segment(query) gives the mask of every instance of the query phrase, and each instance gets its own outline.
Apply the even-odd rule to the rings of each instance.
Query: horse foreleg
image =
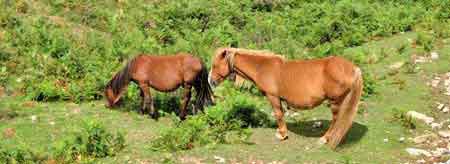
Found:
[[[181,120],[184,120],[186,117],[187,113],[187,109],[191,96],[191,90],[192,86],[190,85],[185,85],[184,88],[184,92],[183,99],[180,110],[180,114],[179,116]]]
[[[282,109],[281,101],[279,97],[274,96],[270,95],[267,95],[267,97],[272,106],[275,116],[278,126],[276,137],[281,140],[284,140],[288,138],[287,132],[287,128],[286,123],[284,120],[284,112]]]
[[[149,88],[148,84],[144,82],[140,82],[139,85],[139,86],[141,89],[141,93],[143,93],[143,98],[141,110],[144,115],[147,111],[152,118],[156,118],[157,116],[157,112],[156,112],[154,107],[153,102]],[[151,109],[150,110],[150,111],[147,110]]]

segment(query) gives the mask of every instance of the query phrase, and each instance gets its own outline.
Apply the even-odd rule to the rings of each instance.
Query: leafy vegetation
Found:
[[[0,70],[0,82],[9,90],[17,90],[26,94],[27,98],[37,100],[71,100],[76,102],[102,98],[101,90],[112,75],[125,61],[139,53],[164,54],[186,51],[209,61],[211,53],[218,47],[231,46],[258,49],[268,49],[291,58],[312,58],[342,53],[343,48],[357,46],[375,38],[412,30],[417,26],[434,29],[440,35],[448,34],[448,28],[441,27],[448,24],[448,1],[383,1],[379,0],[369,1],[352,1],[348,0],[330,1],[262,0],[228,1],[183,0],[179,1],[85,1],[81,0],[63,1],[29,1],[25,0],[13,1],[8,0],[0,2],[3,9],[0,15],[0,62],[2,66]],[[420,44],[424,44],[427,51],[431,49],[428,39],[420,40]],[[361,54],[364,59],[367,54]]]
[[[177,122],[170,128],[165,128],[160,132],[160,136],[152,141],[152,149],[156,151],[169,151],[186,150],[201,146],[212,146],[216,144],[233,143],[244,143],[248,142],[248,138],[251,134],[249,127],[259,127],[268,126],[270,122],[269,118],[264,112],[257,109],[257,105],[250,99],[236,94],[236,96],[231,103],[220,103],[209,109],[203,114],[193,116],[182,122]]]
[[[26,164],[41,163],[64,163],[93,162],[97,159],[115,155],[125,147],[125,137],[120,133],[114,135],[106,131],[106,129],[100,124],[96,122],[87,122],[84,127],[83,130],[77,133],[72,137],[53,145],[53,148],[50,153],[38,153],[27,148],[28,146],[23,147],[4,148],[0,145],[0,162],[8,164],[22,163]]]

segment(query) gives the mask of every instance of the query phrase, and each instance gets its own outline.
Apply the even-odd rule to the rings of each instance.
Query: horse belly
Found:
[[[321,104],[324,100],[324,98],[322,97],[318,97],[308,96],[306,97],[301,97],[286,99],[284,99],[288,106],[297,109],[304,110],[311,109]]]

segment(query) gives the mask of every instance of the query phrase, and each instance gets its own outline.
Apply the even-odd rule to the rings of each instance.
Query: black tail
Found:
[[[106,90],[111,89],[114,95],[113,94],[114,98],[111,103],[116,103],[120,98],[121,94],[126,86],[128,86],[129,83],[131,79],[130,70],[130,68],[134,60],[134,59],[127,63],[127,65],[122,70],[115,74],[111,80],[110,80],[106,86]]]
[[[194,87],[196,91],[196,97],[195,108],[198,109],[203,110],[203,107],[206,105],[211,105],[214,103],[213,100],[213,92],[210,85],[209,86],[208,77],[208,71],[202,62],[202,69],[200,73],[197,77],[195,82]]]

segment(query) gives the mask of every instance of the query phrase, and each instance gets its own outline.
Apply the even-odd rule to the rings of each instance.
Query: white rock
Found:
[[[428,124],[431,124],[434,120],[434,118],[424,115],[424,114],[413,111],[409,111],[408,110],[407,115],[415,119],[417,119],[423,121]]]
[[[427,151],[422,149],[412,148],[406,148],[406,150],[410,155],[417,156],[424,155],[428,157],[431,156],[431,153]]]
[[[439,58],[439,54],[436,52],[431,52],[431,59],[433,60],[437,60]]]
[[[440,136],[444,138],[450,138],[450,130],[445,130],[447,131],[440,131],[438,132],[439,136]]]
[[[37,116],[36,115],[33,115],[32,114],[31,119],[33,123],[37,121]]]
[[[316,121],[315,123],[314,121],[313,128],[321,128],[322,126],[322,122],[318,121]]]
[[[432,80],[431,82],[431,86],[435,88],[437,87],[440,82],[439,80]]]
[[[403,62],[397,62],[389,66],[390,69],[398,69],[402,67],[405,63]]]
[[[434,123],[434,122],[430,124],[431,128],[434,129],[438,129],[442,128],[442,124],[436,123]]]
[[[388,140],[387,138],[382,141],[386,143],[389,142],[389,138]]]
[[[448,107],[446,107],[442,109],[442,112],[446,113],[450,111],[450,108]]]
[[[443,148],[438,148],[430,153],[434,154],[433,155],[433,156],[438,157],[443,156],[441,155],[446,155],[450,153],[450,150]]]
[[[54,124],[55,126],[55,122],[53,121],[49,122],[49,124],[53,126]]]
[[[399,140],[399,142],[404,142],[405,141],[405,137],[400,137]]]
[[[427,134],[415,137],[413,140],[414,143],[419,144],[426,142],[429,140],[433,140],[439,137],[436,134],[432,133],[431,134]]]
[[[418,160],[416,162],[420,164],[425,163],[427,162],[423,159]]]
[[[442,110],[445,106],[445,104],[440,103],[436,103],[438,104],[438,108],[437,106],[438,110]]]
[[[214,160],[215,159],[217,163],[225,163],[225,159],[222,157],[218,156],[214,156]]]

